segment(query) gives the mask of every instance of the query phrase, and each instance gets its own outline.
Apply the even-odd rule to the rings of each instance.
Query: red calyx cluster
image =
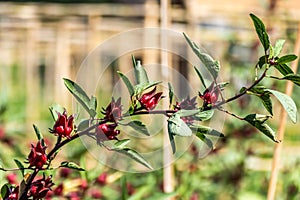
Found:
[[[73,115],[67,116],[67,112],[65,110],[62,114],[60,113],[56,113],[58,114],[58,118],[55,123],[52,130],[51,128],[50,131],[52,133],[53,133],[58,136],[65,137],[69,138],[71,133],[73,130],[73,125],[74,117]]]
[[[39,169],[42,169],[43,167],[43,165],[45,165],[47,161],[47,156],[45,152],[46,147],[44,146],[42,146],[41,141],[38,141],[37,146],[31,145],[32,146],[30,154],[28,156],[28,161],[30,165],[29,167],[35,167]]]
[[[105,109],[103,108],[102,114],[104,114],[105,115],[104,120],[108,120],[110,122],[116,122],[121,119],[122,115],[122,108],[121,101],[121,97],[119,97],[116,102],[114,98],[113,97],[111,102]]]
[[[210,104],[213,105],[217,102],[219,95],[220,91],[218,90],[221,90],[217,87],[214,87],[214,83],[213,83],[204,91],[203,95],[199,92],[200,99],[201,98],[204,102],[204,106],[206,106]]]
[[[174,106],[174,110],[177,111],[182,109],[187,110],[192,110],[196,109],[196,105],[197,105],[196,101],[196,97],[193,97],[191,100],[189,96],[188,97],[179,103],[180,102],[176,102],[176,105]],[[181,118],[184,122],[188,124],[192,124],[194,120],[194,117],[192,116],[188,116],[186,117],[181,117]]]
[[[139,103],[140,101],[142,107],[147,110],[150,111],[148,110],[153,110],[157,105],[161,98],[163,98],[162,96],[162,92],[156,93],[156,87],[154,87],[154,89],[147,93],[143,94],[141,98],[139,99]]]
[[[116,136],[121,132],[118,130],[116,130],[117,124],[102,124],[97,127],[96,132],[97,141],[109,140],[116,140],[117,138]],[[104,136],[105,134],[105,138]]]
[[[43,178],[36,180],[33,182],[29,191],[29,197],[32,197],[33,199],[34,200],[42,199],[42,198],[46,197],[47,193],[51,190],[51,188],[54,184],[51,179],[53,178],[50,176],[47,178],[46,179],[45,176]]]

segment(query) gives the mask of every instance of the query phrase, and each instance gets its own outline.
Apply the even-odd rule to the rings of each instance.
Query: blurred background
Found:
[[[31,124],[37,124],[44,133],[54,125],[47,107],[54,103],[58,103],[69,109],[72,109],[72,97],[64,87],[62,78],[66,77],[75,80],[81,64],[90,51],[102,42],[116,34],[136,28],[161,26],[160,11],[162,2],[155,0],[104,0],[70,1],[64,0],[46,1],[23,1],[0,1],[0,150],[0,160],[3,166],[15,166],[12,157],[26,159],[30,143],[35,137]],[[276,39],[286,39],[285,53],[293,53],[300,22],[300,0],[243,0],[239,1],[229,0],[211,0],[207,1],[195,0],[168,0],[167,28],[180,32],[186,32],[194,41],[198,42],[215,58],[221,62],[221,71],[222,79],[231,83],[225,95],[229,96],[254,79],[249,74],[255,74],[254,67],[262,51],[248,13],[253,13],[263,19],[268,29],[273,44]],[[203,160],[194,159],[193,155],[197,149],[193,148],[175,163],[175,196],[180,199],[266,199],[274,143],[251,127],[229,117],[227,118],[223,132],[227,137],[218,143],[215,151]],[[137,195],[131,199],[150,198],[153,194],[162,192],[162,170],[145,175],[122,174],[92,161],[86,162],[89,157],[80,141],[62,151],[66,153],[59,160],[69,159],[86,163],[93,172],[88,179],[90,184],[103,171],[107,173],[110,181],[109,185],[101,185],[100,189],[103,199],[119,199],[122,192],[121,188],[126,188],[128,197]],[[299,124],[288,122],[286,129],[280,175],[277,190],[277,199],[300,199],[300,157],[298,153],[300,149]],[[243,98],[228,108],[243,116],[246,109],[261,111],[261,104],[254,98]],[[171,65],[190,81],[196,77],[193,70],[185,60],[175,56],[171,61]],[[112,65],[113,69],[107,79],[113,85],[118,80],[114,70],[123,70],[117,59]],[[284,92],[285,83],[275,84],[271,81],[264,84]],[[137,57],[147,64],[153,54],[147,55],[137,53]],[[293,96],[299,108],[300,89],[295,87]],[[279,109],[278,102],[275,102],[274,115],[278,117]],[[4,183],[6,175],[0,171],[0,184]],[[77,180],[84,175],[76,174],[68,181]],[[272,127],[277,128],[279,119],[274,117]],[[105,101],[100,106],[105,106],[111,96],[107,96]],[[153,60],[159,62],[161,56],[157,54]],[[131,64],[130,58],[121,60]],[[48,133],[49,141],[54,140]]]

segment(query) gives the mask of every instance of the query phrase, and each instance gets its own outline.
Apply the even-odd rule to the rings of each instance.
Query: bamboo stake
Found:
[[[278,131],[278,138],[283,142],[277,143],[275,145],[272,164],[271,176],[270,178],[268,192],[268,200],[273,200],[275,199],[276,187],[279,171],[280,158],[282,150],[284,135],[286,122],[287,114],[284,109],[285,108],[281,107],[280,116],[279,120],[280,119]],[[296,42],[294,49],[294,53],[295,55],[299,55],[300,51],[300,23],[299,21],[298,28],[298,32]],[[287,82],[285,92],[287,95],[291,96],[293,89],[294,84],[291,82]],[[291,66],[292,70],[295,72],[297,71],[298,63],[298,61],[294,61]]]
[[[164,136],[163,141],[164,152],[163,153],[164,166],[163,177],[163,188],[165,193],[169,193],[174,191],[174,169],[172,164],[171,164],[173,157],[172,152],[169,141],[168,131],[166,126],[164,126],[163,133]],[[168,26],[169,19],[168,18],[168,8],[170,5],[170,0],[161,0],[160,10],[161,26],[162,29],[166,29]],[[168,80],[169,76],[168,69],[167,70],[168,64],[168,56],[167,52],[163,51],[161,51],[161,62],[162,66],[161,71],[163,79],[164,80]],[[161,44],[162,48],[165,48],[167,44],[167,40],[166,35],[165,36],[163,31],[161,37]],[[164,93],[168,93],[166,89],[164,89]],[[164,107],[168,106],[168,104],[164,103]]]

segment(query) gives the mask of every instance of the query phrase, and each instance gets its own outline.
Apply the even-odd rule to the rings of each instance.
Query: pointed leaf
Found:
[[[274,53],[273,57],[278,57],[279,55],[280,54],[285,42],[285,40],[281,39],[280,39],[276,41],[274,48]]]
[[[118,149],[114,149],[112,150],[125,155],[128,156],[139,163],[143,165],[149,169],[154,169],[151,166],[139,153],[132,149],[125,147],[127,148]]]
[[[297,108],[295,103],[291,97],[285,94],[274,90],[268,89],[265,90],[268,91],[272,93],[279,101],[282,105],[283,107],[286,111],[288,115],[294,124],[297,120]]]
[[[163,81],[154,81],[156,82],[151,82],[138,84],[134,86],[134,95],[137,95],[142,93],[143,91],[148,89],[161,83]]]
[[[214,149],[214,145],[213,145],[212,141],[203,134],[201,132],[197,132],[196,135],[199,139],[203,141],[210,149]]]
[[[278,64],[274,65],[274,66],[281,74],[285,76],[285,75],[289,74],[293,74],[294,73],[290,68],[288,65],[284,64]]]
[[[82,168],[75,163],[73,162],[72,162],[65,161],[61,163],[60,167],[63,167],[73,169],[80,171],[84,171],[86,170]]]
[[[97,98],[93,96],[91,96],[90,103],[89,104],[90,112],[94,114],[93,115],[94,117],[97,113],[96,114],[97,106]]]
[[[277,138],[274,131],[266,124],[265,123],[266,119],[267,121],[268,116],[265,116],[265,120],[264,117],[262,118],[263,115],[253,114],[249,114],[251,115],[247,115],[244,119],[253,126],[255,127],[268,137],[275,142],[280,142]]]
[[[134,89],[133,86],[127,77],[122,73],[118,71],[119,72],[117,72],[125,84],[128,90],[131,97],[132,97],[134,93]]]
[[[277,61],[278,64],[284,64],[290,62],[291,62],[297,59],[297,56],[292,54],[288,55],[286,55],[279,58]]]
[[[11,184],[7,183],[5,184],[1,187],[1,195],[3,199],[9,196],[10,190],[11,186],[12,188]]]
[[[144,68],[141,64],[141,61],[140,60],[136,61],[135,60],[133,56],[132,60],[133,58],[134,62],[133,60],[134,66],[134,70],[136,81],[137,84],[144,83],[148,83],[149,81],[147,74]]]
[[[261,69],[264,65],[268,63],[268,55],[263,55],[265,56],[261,56],[259,59],[258,63],[256,65]]]
[[[176,148],[174,136],[171,129],[172,127],[173,126],[169,126],[169,122],[168,124],[168,133],[171,146],[172,150],[172,153],[175,154],[176,150]]]
[[[181,136],[190,136],[192,135],[192,131],[191,130],[185,122],[181,119],[179,115],[175,113],[175,114],[171,116],[168,120],[168,129],[171,134]]]
[[[86,120],[82,120],[79,124],[77,128],[77,131],[82,131],[88,128],[90,124],[90,119],[84,119]]]
[[[58,104],[54,104],[50,106],[49,109],[52,116],[55,122],[58,118],[58,116],[57,112],[59,113],[63,113],[65,110],[66,109],[62,106]]]
[[[115,143],[111,149],[123,149],[130,141],[130,139],[123,139],[125,140],[120,140]]]
[[[262,45],[263,45],[265,52],[269,49],[270,43],[268,35],[266,31],[265,25],[263,23],[258,17],[253,14],[250,14],[250,16],[254,24],[255,28],[255,29],[260,40]]]
[[[40,131],[36,125],[34,124],[33,123],[33,127],[37,137],[39,141],[41,141],[42,146],[43,146],[44,148],[45,144],[42,133]]]
[[[215,79],[216,79],[220,70],[220,66],[219,62],[214,60],[211,56],[205,53],[202,53],[199,47],[192,41],[191,40],[184,32],[183,34],[184,36],[190,46],[194,52],[202,62],[209,72],[213,77]]]
[[[206,126],[200,125],[196,125],[198,126],[194,126],[190,128],[194,131],[196,131],[196,134],[202,134],[214,136],[219,137],[224,137],[224,134],[212,128]]]
[[[286,80],[287,80],[291,81],[295,84],[299,86],[300,86],[300,75],[298,74],[288,74],[281,79]]]
[[[200,110],[199,109],[193,110],[186,110],[182,109],[178,111],[177,110],[176,115],[180,116],[178,117],[183,117],[192,116],[200,112]]]
[[[144,124],[140,121],[135,120],[128,123],[129,127],[130,126],[135,130],[145,135],[150,136],[150,134],[145,124]]]
[[[205,89],[208,87],[206,85],[204,79],[201,73],[198,69],[198,67],[197,69],[194,65],[194,68],[199,78]]]
[[[92,110],[90,108],[90,99],[86,93],[79,85],[72,81],[68,79],[64,78],[64,83],[67,88],[72,94],[75,98],[82,106],[90,115],[92,117],[94,117],[96,113]]]
[[[20,160],[14,159],[14,161],[20,170],[21,173],[24,178],[24,164],[23,166],[22,162],[18,161]]]
[[[174,89],[171,84],[172,83],[168,82],[169,96],[169,103],[170,107],[171,107],[174,95]]]

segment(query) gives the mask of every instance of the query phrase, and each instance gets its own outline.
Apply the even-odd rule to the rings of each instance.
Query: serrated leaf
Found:
[[[120,140],[115,143],[111,149],[123,149],[130,141],[130,139],[123,139],[125,140]]]
[[[195,115],[194,116],[195,119],[199,121],[205,121],[211,119],[212,115],[213,117],[214,111],[215,110],[211,109],[209,110],[202,111],[198,113]]]
[[[23,166],[22,162],[18,161],[20,160],[14,159],[14,161],[20,170],[21,173],[24,178],[24,164]]]
[[[191,130],[185,122],[181,119],[179,115],[175,113],[175,114],[171,116],[168,120],[168,127],[169,133],[174,134],[172,135],[185,136],[190,136],[192,135],[192,131]]]
[[[198,68],[194,66],[194,68],[199,78],[205,89],[207,88],[203,77],[201,73],[198,69]]]
[[[33,123],[33,127],[37,137],[39,141],[41,141],[42,146],[43,146],[44,148],[45,144],[42,133],[40,131],[36,125],[34,124]]]
[[[80,167],[80,166],[73,162],[72,162],[65,161],[61,163],[60,167],[63,167],[73,169],[80,171],[84,171],[86,170]]]
[[[270,44],[269,37],[266,31],[265,25],[263,23],[258,17],[253,14],[250,14],[250,16],[254,24],[256,32],[264,48],[264,50],[266,53],[269,48]]]
[[[64,78],[64,83],[67,88],[75,98],[89,114],[92,118],[93,117],[96,115],[95,109],[94,111],[90,106],[91,104],[90,99],[84,90],[77,84],[71,80]]]
[[[291,62],[297,59],[297,56],[292,54],[288,54],[290,55],[287,55],[280,57],[277,61],[278,64],[283,64]]]
[[[144,83],[148,83],[149,81],[147,74],[144,68],[141,64],[141,61],[140,60],[136,61],[133,55],[132,58],[134,67],[134,71],[137,85],[138,84]]]
[[[147,126],[140,121],[135,120],[130,122],[127,124],[135,130],[145,135],[150,136],[150,134],[147,128],[145,127]]]
[[[290,68],[288,65],[284,64],[278,64],[274,65],[274,66],[281,74],[285,76],[285,75],[289,74],[293,74],[294,73]]]
[[[274,90],[268,89],[265,90],[268,91],[272,93],[279,101],[282,105],[283,107],[286,111],[288,115],[294,124],[297,120],[297,108],[295,103],[291,97],[285,94]]]
[[[198,57],[202,62],[209,72],[213,77],[215,79],[216,79],[220,70],[220,66],[219,62],[214,60],[211,56],[205,53],[202,53],[199,47],[184,33],[183,34],[184,36],[189,45],[192,49],[193,51]]]
[[[295,84],[299,86],[300,86],[300,75],[298,74],[288,74],[281,79],[286,80],[287,80],[291,81]]]
[[[279,55],[280,54],[285,42],[285,40],[281,39],[280,39],[276,41],[274,48],[274,53],[273,57],[278,57]]]
[[[134,88],[133,86],[127,77],[122,73],[118,71],[119,72],[117,72],[125,84],[128,90],[131,97],[134,95]]]
[[[58,116],[57,112],[59,113],[63,113],[65,110],[66,109],[62,106],[58,104],[54,104],[50,106],[49,109],[52,116],[55,122],[58,118]]]
[[[169,103],[170,107],[171,107],[174,95],[174,89],[171,84],[172,83],[168,82],[169,97]]]
[[[253,126],[255,127],[268,137],[275,142],[280,142],[277,138],[274,131],[268,126],[265,122],[268,117],[269,116],[265,116],[265,119],[262,119],[262,116],[264,115],[253,114],[249,114],[251,115],[247,115],[244,119]]]
[[[128,156],[139,163],[143,165],[149,169],[153,169],[149,163],[144,159],[142,155],[141,155],[137,152],[134,150],[127,147],[120,149],[114,149],[112,150],[117,152]]]
[[[264,106],[268,112],[272,115],[273,115],[272,106],[272,102],[270,96],[270,92],[269,92],[265,90],[267,88],[261,86],[255,87],[248,91],[252,92],[249,94],[253,94],[260,98]]]

